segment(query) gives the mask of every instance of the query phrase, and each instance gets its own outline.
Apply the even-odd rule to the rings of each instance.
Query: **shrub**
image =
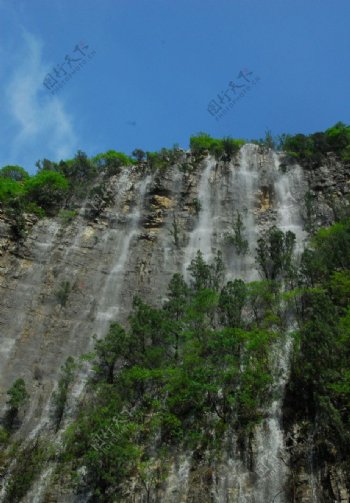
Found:
[[[119,173],[121,166],[131,166],[134,162],[130,157],[125,154],[121,152],[117,152],[113,150],[110,150],[104,153],[101,153],[92,158],[93,163],[97,166],[97,168],[105,170],[108,176],[112,176]]]
[[[23,187],[21,183],[15,181],[8,177],[0,177],[0,201],[6,204],[11,200],[19,196],[23,193]]]
[[[24,185],[25,196],[28,202],[33,202],[37,204],[49,213],[53,213],[62,201],[68,189],[69,184],[66,178],[62,174],[51,171],[42,171],[27,180]]]
[[[153,169],[160,169],[165,168],[168,164],[167,160],[164,157],[164,152],[162,156],[159,152],[147,152],[146,155],[146,159],[148,163],[149,166]]]
[[[58,216],[61,220],[64,225],[65,223],[65,225],[73,221],[73,219],[77,216],[77,212],[76,210],[72,210],[60,209]]]
[[[61,282],[59,290],[55,293],[57,299],[61,307],[65,307],[71,290],[71,287],[70,282],[66,281],[62,281],[64,282]]]
[[[196,136],[190,136],[190,145],[191,151],[195,154],[202,154],[208,152],[213,155],[219,160],[225,156],[228,160],[235,154],[239,151],[240,147],[244,144],[243,140],[228,138],[230,137],[226,137],[222,139],[215,139],[206,133],[200,133]]]
[[[190,137],[190,145],[191,151],[195,154],[200,154],[204,152],[205,151],[209,151],[213,143],[213,138],[209,135],[206,133],[200,132],[202,133],[198,133],[198,135]]]
[[[44,218],[46,215],[46,213],[44,209],[39,206],[34,202],[30,202],[26,204],[25,209],[26,212],[31,213],[35,215],[39,218]]]

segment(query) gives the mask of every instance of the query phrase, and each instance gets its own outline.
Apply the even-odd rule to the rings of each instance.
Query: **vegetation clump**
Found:
[[[207,153],[214,155],[216,159],[220,160],[222,159],[229,160],[238,152],[240,148],[246,141],[238,139],[233,139],[228,137],[221,139],[215,139],[206,133],[199,133],[190,137],[190,146],[191,150],[194,154],[201,155]]]
[[[291,135],[284,135],[282,143],[282,150],[286,152],[287,156],[300,162],[306,166],[318,166],[328,153],[333,153],[339,157],[343,162],[350,162],[350,127],[341,122],[339,122],[324,132],[318,132],[308,135],[301,134]]]
[[[7,404],[8,408],[5,419],[5,423],[8,429],[11,429],[14,425],[15,421],[17,420],[20,409],[23,407],[29,396],[27,392],[24,380],[22,378],[18,378],[12,385],[7,392],[8,398]]]

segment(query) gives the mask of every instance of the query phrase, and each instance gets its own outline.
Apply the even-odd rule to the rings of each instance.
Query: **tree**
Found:
[[[220,141],[222,142],[223,150],[226,155],[228,159],[228,160],[232,158],[232,156],[236,154],[244,143],[244,141],[242,140],[234,139],[229,137],[225,137]]]
[[[164,304],[163,308],[171,320],[170,327],[170,334],[172,334],[174,338],[174,342],[175,360],[177,361],[179,357],[179,348],[181,337],[183,333],[183,325],[182,318],[184,317],[189,301],[189,289],[181,274],[176,273],[173,276],[169,284],[168,291],[168,296],[169,300]]]
[[[119,323],[112,323],[105,338],[100,340],[96,340],[95,346],[96,360],[94,367],[95,372],[98,377],[104,379],[107,383],[112,384],[114,381],[115,366],[118,359],[130,359],[130,341],[127,333]]]
[[[106,152],[96,155],[92,160],[99,170],[100,169],[104,170],[107,176],[111,176],[119,174],[120,170],[122,166],[128,166],[133,164],[133,160],[128,156],[122,152],[118,152],[114,150],[110,150]]]
[[[18,415],[19,411],[23,406],[29,396],[26,390],[24,379],[18,378],[7,392],[8,398],[7,404],[9,408],[6,419],[7,424],[11,428]]]
[[[134,149],[132,153],[132,156],[139,162],[143,161],[145,158],[146,154],[143,150],[139,149]]]
[[[284,277],[288,277],[291,273],[293,251],[295,244],[295,235],[290,231],[283,233],[281,230],[274,226],[268,231],[267,235],[258,239],[257,258],[257,262],[260,267],[263,274],[267,280],[275,280]]]
[[[202,252],[198,250],[196,255],[189,265],[188,270],[192,276],[191,285],[194,290],[198,290],[206,288],[210,288],[211,280],[211,270],[209,265],[204,260]]]
[[[225,287],[221,291],[219,301],[219,308],[221,316],[221,320],[226,326],[233,327],[242,327],[243,323],[242,316],[242,312],[246,302],[247,294],[245,283],[241,279],[237,279],[232,282],[228,282]]]
[[[35,165],[38,169],[38,172],[45,171],[59,171],[59,165],[56,163],[45,158],[42,160],[38,160]]]
[[[20,182],[25,180],[25,179],[29,178],[29,175],[26,170],[25,171],[22,167],[15,165],[7,165],[0,169],[0,177],[8,178],[16,182]]]
[[[173,276],[169,284],[168,289],[168,296],[169,300],[165,303],[164,308],[168,313],[173,320],[179,321],[184,314],[186,310],[188,304],[189,294],[189,289],[181,274],[177,273],[173,275]]]
[[[244,233],[245,231],[245,227],[241,215],[239,211],[237,211],[237,216],[233,224],[233,234],[229,234],[227,237],[227,241],[234,246],[236,251],[238,255],[245,255],[249,249],[249,245],[248,241],[245,237]]]
[[[59,164],[59,168],[65,177],[67,177],[71,182],[78,183],[76,182],[85,183],[90,181],[97,176],[97,171],[94,163],[90,161],[85,152],[78,150],[73,160],[61,161]]]

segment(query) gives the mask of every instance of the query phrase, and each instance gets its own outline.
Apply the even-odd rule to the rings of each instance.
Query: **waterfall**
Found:
[[[214,230],[213,223],[213,193],[212,186],[213,182],[212,173],[216,163],[215,159],[211,157],[208,157],[205,162],[205,167],[201,174],[198,189],[199,215],[197,224],[191,233],[189,241],[184,253],[184,260],[183,273],[185,278],[188,279],[188,274],[187,269],[199,249],[202,252],[204,260],[210,261],[213,255],[212,244],[212,238]]]
[[[108,238],[115,242],[114,259],[113,264],[106,281],[101,291],[97,311],[97,319],[99,322],[98,335],[104,335],[110,322],[117,319],[119,311],[119,297],[124,271],[125,265],[127,261],[131,244],[138,232],[138,226],[142,211],[145,194],[150,183],[153,178],[149,175],[144,179],[139,180],[135,188],[136,200],[130,212],[126,218],[126,224],[124,228],[120,229],[112,230]]]
[[[229,262],[228,279],[235,279],[239,278],[248,281],[258,280],[258,275],[254,258],[257,241],[256,200],[256,195],[259,185],[258,154],[258,148],[256,145],[248,144],[242,147],[239,154],[239,165],[237,166],[231,162],[231,185],[232,195],[231,232],[233,228],[233,223],[239,214],[243,224],[243,238],[247,241],[248,249],[246,253],[240,254],[234,250]]]
[[[165,492],[163,498],[168,503],[178,503],[186,501],[189,483],[190,465],[191,458],[191,454],[188,454],[181,456],[177,463],[173,463],[173,464],[167,478],[167,483]]]
[[[303,176],[302,168],[298,165],[294,166],[285,173],[281,173],[280,166],[279,157],[277,153],[273,152],[273,166],[275,173],[275,190],[278,203],[278,226],[283,232],[292,231],[296,237],[296,253],[300,254],[303,250],[307,236],[304,230],[300,212],[301,211],[300,196],[306,192],[306,185]]]
[[[273,391],[274,398],[262,426],[257,429],[256,438],[256,470],[258,477],[255,489],[255,503],[287,503],[286,496],[286,487],[288,471],[287,467],[288,457],[282,426],[282,405],[285,387],[289,373],[289,360],[292,347],[292,340],[290,334],[294,327],[293,320],[289,320],[289,326],[286,334],[284,334],[272,350],[271,358],[274,378]],[[274,184],[274,191],[276,195],[277,225],[283,232],[292,231],[296,237],[295,256],[299,255],[303,249],[306,237],[300,212],[300,204],[296,196],[305,192],[304,182],[301,168],[297,166],[286,173],[281,173],[278,154],[271,152],[272,169],[275,177]]]

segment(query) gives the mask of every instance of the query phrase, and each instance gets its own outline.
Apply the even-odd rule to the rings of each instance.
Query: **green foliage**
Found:
[[[62,281],[59,288],[55,293],[55,295],[57,300],[61,306],[62,307],[66,307],[67,302],[71,291],[71,286],[69,281]]]
[[[63,200],[68,190],[68,182],[64,176],[59,173],[52,171],[44,171],[46,170],[40,172],[36,175],[26,180],[24,185],[25,197],[28,202],[34,202],[50,214],[54,213],[58,208],[60,204]]]
[[[314,203],[314,196],[308,191],[305,195],[304,199],[305,209],[305,215],[304,219],[305,225],[305,230],[310,233],[312,234],[314,232],[315,228],[315,217],[313,209]]]
[[[3,446],[7,444],[9,439],[10,434],[9,433],[4,427],[0,426],[0,446]]]
[[[24,216],[24,203],[22,198],[16,197],[8,202],[5,208],[5,214],[9,219],[11,223],[11,231],[13,236],[16,241],[20,241],[21,239],[25,238],[26,234],[26,222]]]
[[[6,494],[4,500],[5,503],[19,503],[30,489],[34,481],[39,475],[49,457],[49,449],[43,445],[37,440],[26,447],[16,454],[16,459],[17,461],[11,471],[11,476],[8,484],[6,488]]]
[[[179,226],[178,221],[175,216],[173,216],[172,229],[170,230],[170,234],[172,235],[174,242],[175,247],[178,248],[180,243],[179,240]]]
[[[117,323],[112,324],[106,338],[96,341],[93,359],[94,374],[90,384],[90,400],[83,407],[79,417],[66,436],[65,461],[73,464],[73,471],[83,464],[88,470],[86,480],[100,501],[110,501],[111,495],[122,498],[120,490],[123,481],[135,476],[148,495],[155,484],[166,476],[167,452],[180,444],[185,448],[216,449],[220,444],[226,429],[235,428],[242,433],[247,432],[262,418],[262,404],[270,399],[271,374],[269,366],[269,347],[277,336],[277,332],[270,330],[267,323],[254,326],[245,316],[252,298],[256,299],[257,309],[262,307],[263,302],[273,304],[275,296],[269,288],[270,299],[264,288],[251,288],[242,281],[237,280],[222,287],[223,275],[222,257],[218,255],[208,265],[199,251],[189,267],[191,278],[189,286],[180,274],[175,274],[170,282],[166,300],[161,308],[154,308],[135,297],[127,330]]]
[[[290,231],[284,233],[276,227],[272,227],[268,232],[266,236],[259,238],[257,252],[257,262],[265,279],[273,281],[282,277],[288,278],[293,273],[292,265],[293,252],[295,244],[295,235]]]
[[[5,422],[8,428],[12,428],[13,425],[18,416],[19,410],[23,407],[29,396],[26,390],[24,379],[18,378],[7,392],[8,397],[9,397],[7,401],[8,411],[6,415]]]
[[[349,161],[350,145],[350,127],[340,122],[323,132],[319,132],[308,135],[298,134],[293,136],[289,135],[285,135],[282,147],[285,152],[291,157],[305,164],[319,164],[328,152],[333,152],[345,161]]]
[[[27,394],[24,381],[22,378],[18,378],[7,392],[8,398],[7,405],[14,409],[18,410],[25,402],[29,395]]]
[[[196,291],[211,288],[215,280],[213,274],[213,267],[205,262],[202,252],[198,250],[195,258],[191,262],[190,266],[188,268],[192,278],[191,284],[192,288]],[[223,269],[220,274],[222,277]],[[219,267],[223,266],[221,261],[221,263]]]
[[[201,211],[202,207],[200,200],[196,198],[194,198],[192,202],[193,207],[195,211],[196,215],[199,215],[200,211]]]
[[[16,182],[20,182],[25,180],[30,177],[29,176],[29,175],[25,169],[19,166],[15,165],[7,165],[0,169],[0,178],[7,178],[12,180]]]
[[[218,159],[224,158],[229,159],[238,152],[241,146],[245,143],[243,140],[233,139],[228,137],[221,139],[215,139],[206,133],[198,133],[198,135],[190,137],[190,145],[191,151],[195,154],[202,154],[208,152],[215,156]]]
[[[97,376],[102,377],[108,384],[113,384],[114,380],[114,374],[115,368],[118,358],[125,358],[130,357],[129,352],[130,342],[128,336],[123,328],[117,323],[112,323],[105,339],[96,341],[95,346],[95,350],[97,362],[94,368]]]
[[[7,177],[0,177],[0,202],[7,203],[15,198],[19,196],[23,193],[23,186],[22,184]]]
[[[145,158],[146,154],[143,150],[139,149],[134,149],[132,153],[132,155],[136,160],[138,162],[142,162]]]
[[[126,167],[132,165],[134,162],[132,158],[121,152],[117,152],[113,150],[110,150],[104,153],[101,153],[92,158],[92,162],[96,165],[98,169],[101,169],[105,171],[107,176],[111,176],[119,174],[122,167]]]
[[[59,167],[58,163],[53,162],[45,158],[46,159],[40,160],[38,160],[35,164],[38,169],[38,172],[45,171],[54,171],[58,172],[59,171]]]
[[[349,247],[350,223],[349,219],[316,233],[312,241],[312,249],[305,250],[302,260],[299,280],[302,287],[298,315],[300,329],[297,334],[293,359],[291,379],[286,400],[286,407],[293,408],[294,415],[300,419],[307,419],[317,426],[315,430],[315,445],[327,451],[331,445],[335,446],[340,456],[348,457],[350,438],[349,362],[350,358],[350,263]]]
[[[247,297],[247,288],[244,282],[236,279],[236,280],[228,282],[221,291],[219,301],[219,305],[221,320],[223,324],[232,327],[242,328],[243,324],[243,309],[246,303]]]
[[[77,154],[75,155],[74,159],[64,161],[60,161],[58,168],[60,172],[69,180],[71,188],[76,191],[77,189],[77,184],[82,184],[83,186],[87,184],[93,180],[97,176],[98,172],[93,161],[89,160],[85,152],[78,150]],[[43,173],[44,171],[40,172]]]
[[[277,138],[273,136],[271,131],[266,129],[265,133],[265,137],[262,139],[257,140],[253,140],[252,143],[255,143],[263,147],[275,150],[277,150],[280,148],[279,144],[280,138],[277,137]]]
[[[28,214],[29,213],[36,215],[40,219],[45,217],[46,215],[46,213],[44,209],[39,206],[34,202],[30,202],[25,205],[25,210]]]
[[[77,212],[76,210],[72,210],[60,209],[58,216],[64,225],[66,225],[72,222],[75,217],[77,216]]]
[[[61,374],[58,381],[58,389],[54,392],[53,397],[54,409],[54,419],[56,430],[58,430],[62,420],[67,399],[68,393],[69,388],[72,383],[74,377],[74,373],[76,366],[74,359],[72,357],[68,357],[65,363],[61,368]]]
[[[240,212],[237,212],[237,216],[233,224],[233,233],[226,236],[226,240],[228,243],[233,245],[238,255],[244,255],[248,252],[249,248],[248,241],[244,236],[245,227],[241,216]]]
[[[173,149],[162,148],[159,152],[146,152],[146,159],[149,166],[152,169],[158,170],[159,169],[166,169],[169,165],[173,164],[179,160],[180,156],[180,152],[178,148],[174,147]]]

